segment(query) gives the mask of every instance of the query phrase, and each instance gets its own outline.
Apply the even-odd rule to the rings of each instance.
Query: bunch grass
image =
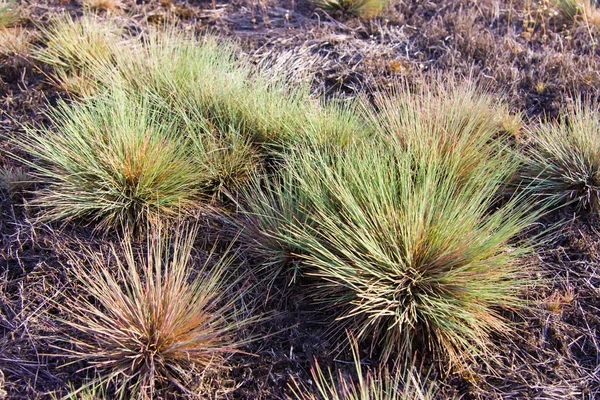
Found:
[[[276,76],[253,66],[229,42],[210,36],[197,38],[170,27],[163,31],[152,31],[145,37],[144,44],[136,47],[136,51],[119,53],[114,66],[97,69],[96,77],[108,87],[118,81],[131,90],[146,90],[162,98],[175,109],[183,111],[187,119],[206,125],[217,135],[226,137],[234,130],[244,142],[256,144],[263,153],[289,148],[290,143],[305,142],[349,142],[363,132],[363,125],[349,107],[332,103],[322,103],[313,99],[308,84],[288,85],[282,77]]]
[[[0,30],[4,29],[9,28],[17,24],[20,18],[19,14],[16,8],[15,2],[10,0],[0,0]]]
[[[111,92],[88,100],[82,103],[62,104],[48,114],[54,128],[28,129],[26,138],[18,144],[35,159],[25,161],[31,168],[38,183],[43,185],[34,201],[43,211],[42,219],[53,221],[66,221],[77,219],[96,223],[98,229],[108,229],[120,226],[139,227],[149,222],[177,218],[199,207],[202,191],[202,171],[194,160],[185,139],[178,133],[178,128],[161,110],[161,106],[148,96],[133,97],[116,89]]]
[[[371,342],[379,350],[382,361],[394,357],[409,358],[417,351],[428,353],[459,368],[466,367],[474,355],[488,354],[492,347],[490,337],[495,334],[507,334],[512,330],[500,311],[507,308],[516,309],[525,305],[519,295],[521,290],[531,282],[529,273],[519,262],[529,247],[511,246],[511,240],[531,224],[535,215],[521,198],[515,198],[499,207],[499,189],[515,169],[515,161],[503,153],[490,158],[467,176],[461,157],[442,157],[435,148],[426,154],[374,142],[345,148],[300,149],[290,156],[282,174],[284,181],[293,182],[293,190],[247,196],[254,214],[263,216],[262,234],[284,245],[276,254],[282,254],[281,249],[293,249],[300,263],[299,272],[314,279],[315,287],[311,292],[318,303],[330,309],[358,340]],[[305,217],[289,216],[280,211],[279,204],[287,204],[295,194],[302,201],[298,212]]]
[[[579,21],[581,21],[589,27],[600,27],[600,11],[594,0],[552,0],[551,3],[565,20],[569,21],[571,24],[575,24]]]
[[[122,51],[133,51],[124,47],[124,41],[121,28],[113,19],[102,19],[92,14],[85,14],[76,20],[67,13],[46,26],[40,28],[45,45],[37,48],[33,55],[36,60],[50,66],[53,72],[51,78],[57,85],[66,89],[74,88],[74,93],[79,95],[88,93],[82,90],[78,90],[78,86],[72,87],[72,77],[85,77],[92,82],[95,78],[94,73],[97,69],[113,64],[116,54]],[[92,83],[82,82],[84,88]]]
[[[12,27],[8,28],[0,29],[0,57],[4,57],[19,56],[23,58],[27,57],[31,52],[33,47],[32,42],[34,35],[29,31],[20,27]]]
[[[132,51],[117,51],[120,33],[111,31],[109,24],[96,31],[97,18],[88,16],[75,21],[66,16],[45,32],[48,43],[38,54],[38,59],[56,67],[54,75],[61,84],[82,95],[82,100],[70,106],[63,104],[50,115],[54,129],[31,130],[28,139],[20,145],[38,160],[30,163],[44,187],[35,202],[46,210],[45,217],[50,220],[88,219],[105,228],[115,225],[142,225],[159,215],[167,218],[206,206],[223,192],[235,193],[243,189],[261,170],[265,159],[282,158],[297,143],[346,145],[365,135],[364,125],[351,106],[315,100],[306,85],[288,87],[283,79],[252,67],[231,44],[210,36],[198,38],[170,27],[163,31],[149,31],[142,41],[129,40],[125,46]]]
[[[532,139],[532,145],[525,149],[524,166],[520,174],[527,192],[532,195],[554,206],[564,206],[572,203],[581,210],[587,210],[597,214],[600,210],[600,112],[597,104],[584,101],[577,101],[573,109],[557,121],[540,124],[537,129],[530,132]]]
[[[198,267],[192,254],[198,229],[181,227],[170,240],[158,228],[149,235],[145,251],[135,251],[130,238],[126,236],[120,248],[113,247],[108,257],[91,251],[86,254],[86,259],[72,258],[70,268],[77,286],[59,307],[66,317],[63,321],[73,333],[67,340],[69,345],[64,354],[75,361],[85,361],[97,378],[81,389],[101,387],[112,390],[118,398],[154,398],[162,389],[170,391],[177,390],[188,395],[191,378],[207,370],[223,369],[229,355],[239,351],[245,340],[236,335],[236,331],[248,325],[254,317],[242,317],[241,307],[238,303],[242,294],[235,286],[240,276],[233,278],[232,257],[229,253],[215,260],[211,253],[208,261]]]
[[[504,151],[505,142],[516,135],[519,128],[518,118],[510,113],[507,106],[500,99],[481,88],[471,81],[461,82],[446,76],[435,76],[429,80],[424,80],[416,87],[410,87],[406,81],[396,82],[391,88],[376,95],[374,100],[375,108],[366,103],[363,108],[367,119],[376,129],[379,136],[386,138],[407,151],[416,153],[420,157],[431,157],[444,160],[449,163],[456,163],[459,174],[468,177],[487,163],[489,159]]]

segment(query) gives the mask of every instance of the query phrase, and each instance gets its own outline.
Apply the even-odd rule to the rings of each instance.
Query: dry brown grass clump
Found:
[[[162,389],[170,391],[176,390],[186,392],[199,376],[207,370],[222,370],[229,355],[238,351],[244,341],[236,337],[236,331],[249,324],[251,318],[242,318],[238,302],[242,293],[233,287],[240,277],[232,278],[232,259],[227,255],[202,265],[197,265],[193,252],[196,230],[183,227],[169,240],[158,230],[152,232],[144,251],[135,251],[130,238],[126,236],[121,248],[113,247],[109,255],[88,252],[86,261],[73,257],[69,265],[77,285],[58,306],[66,316],[65,323],[74,334],[67,338],[69,347],[64,354],[76,361],[86,361],[92,375],[98,376],[92,384],[108,387],[119,395],[151,399]]]
[[[379,15],[388,3],[388,0],[315,0],[316,5],[326,10],[333,12],[340,12],[346,15],[354,16],[364,18],[366,19],[373,18]]]
[[[102,11],[114,13],[119,11],[123,6],[122,2],[119,0],[83,0],[82,3],[84,10],[95,12],[102,12]]]
[[[0,29],[0,57],[19,56],[23,57],[29,54],[32,48],[32,44],[33,34],[29,31],[20,27],[12,27],[10,28]]]

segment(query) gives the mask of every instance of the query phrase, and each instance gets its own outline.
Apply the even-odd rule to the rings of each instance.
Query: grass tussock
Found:
[[[112,20],[107,19],[103,20],[93,15],[87,14],[75,20],[68,14],[57,19],[52,23],[41,28],[41,33],[45,41],[44,46],[38,48],[34,55],[37,60],[50,66],[53,71],[52,79],[60,86],[64,88],[72,88],[74,86],[62,83],[74,77],[84,77],[93,82],[92,72],[101,66],[112,65],[115,56],[123,41],[121,28]],[[75,94],[86,94],[87,92],[78,90],[75,85]],[[86,86],[95,84],[81,82]]]
[[[240,318],[238,304],[241,293],[234,289],[231,277],[231,259],[224,257],[219,259],[209,268],[208,261],[197,270],[192,253],[196,230],[183,228],[169,241],[156,230],[148,240],[147,249],[143,252],[134,252],[130,238],[124,239],[122,249],[113,248],[109,258],[97,253],[89,253],[86,261],[72,259],[70,267],[78,287],[59,307],[67,316],[65,322],[74,333],[68,340],[70,348],[65,354],[76,361],[85,361],[98,377],[92,384],[96,387],[110,387],[120,396],[128,395],[132,398],[154,398],[159,389],[187,391],[190,379],[208,369],[223,369],[228,355],[238,351],[244,341],[235,337],[235,331],[248,324],[252,320]]]
[[[94,12],[100,12],[115,13],[122,9],[123,5],[122,1],[116,0],[83,0],[82,5],[84,10]]]
[[[542,124],[532,132],[532,145],[525,150],[525,161],[521,176],[528,192],[545,200],[553,205],[558,206],[573,204],[580,208],[598,213],[600,208],[600,112],[597,105],[583,102],[577,102],[573,110],[558,121]]]
[[[20,17],[15,5],[14,1],[0,0],[0,30],[8,28],[13,26],[18,23]]]
[[[581,21],[587,26],[590,27],[600,28],[600,11],[594,0],[552,0],[551,3],[563,18],[571,24],[575,24]]]
[[[407,151],[417,153],[421,157],[431,157],[444,159],[451,163],[458,163],[460,175],[469,176],[482,166],[500,150],[498,146],[504,146],[502,139],[518,136],[520,126],[518,117],[510,114],[507,107],[492,95],[478,88],[472,83],[457,83],[456,80],[438,77],[430,83],[424,83],[414,90],[405,83],[396,84],[391,90],[377,95],[375,99],[376,111],[368,105],[365,108],[372,125],[377,127],[380,135],[390,139]]]
[[[284,80],[260,70],[253,66],[239,54],[236,48],[223,40],[208,36],[198,39],[169,28],[165,31],[150,32],[145,39],[143,46],[136,47],[136,52],[121,52],[116,60],[115,67],[99,68],[96,72],[97,79],[109,87],[117,81],[131,90],[146,90],[162,98],[175,109],[183,111],[186,118],[209,126],[218,136],[227,137],[232,130],[238,133],[244,141],[258,144],[266,150],[273,148],[280,149],[291,142],[307,141],[326,142],[330,141],[347,142],[363,131],[361,122],[344,107],[331,103],[321,104],[310,96],[310,88],[306,85],[288,85]]]
[[[339,12],[345,15],[353,16],[368,19],[376,17],[380,15],[385,7],[388,3],[388,0],[316,0],[315,4],[325,10],[332,12]]]
[[[384,360],[393,356],[410,357],[417,349],[434,353],[437,360],[464,367],[472,355],[485,353],[491,348],[490,335],[510,332],[509,325],[498,310],[524,306],[518,294],[529,282],[528,273],[518,262],[528,248],[512,246],[509,241],[531,224],[534,217],[528,206],[515,199],[497,208],[499,187],[514,171],[513,159],[498,155],[465,176],[461,159],[443,159],[434,149],[428,158],[418,152],[393,150],[388,146],[366,144],[341,150],[303,149],[296,152],[282,172],[288,185],[279,191],[249,196],[252,212],[263,217],[262,233],[274,243],[284,243],[284,249],[293,249],[301,264],[299,271],[315,280],[314,297],[324,307],[329,307],[358,339],[376,343]],[[281,204],[292,204],[288,197],[296,194],[299,201],[300,217],[280,212]]]
[[[62,220],[83,219],[97,222],[99,228],[109,229],[116,226],[140,226],[149,221],[178,217],[197,207],[202,189],[202,169],[194,160],[184,139],[179,134],[177,126],[164,115],[148,96],[135,98],[117,90],[111,93],[80,103],[68,105],[64,103],[50,113],[53,128],[29,129],[26,139],[19,144],[34,157],[35,161],[26,161],[32,169],[37,181],[45,185],[33,202],[44,209],[43,218],[49,220]]]
[[[234,193],[244,188],[269,157],[279,157],[297,142],[348,144],[364,131],[360,119],[348,108],[336,103],[320,103],[312,98],[307,87],[287,87],[283,80],[259,71],[238,56],[235,48],[213,37],[198,39],[171,29],[149,32],[143,43],[128,42],[129,51],[115,52],[116,33],[106,31],[80,33],[95,29],[98,19],[86,17],[75,22],[68,18],[60,21],[45,33],[49,43],[37,56],[56,67],[55,76],[62,85],[82,94],[100,93],[71,106],[63,105],[50,116],[54,127],[40,132],[31,130],[27,140],[19,145],[38,160],[30,164],[44,187],[35,202],[44,208],[49,220],[92,219],[104,228],[116,224],[143,225],[148,217],[161,216],[167,218],[204,206],[224,191]],[[76,37],[84,42],[83,51],[77,51]],[[62,42],[58,40],[64,30],[68,33]]]
[[[32,41],[34,38],[34,34],[27,30],[20,27],[13,27],[11,28],[0,29],[0,57],[6,57],[15,56],[26,57],[32,52]]]
[[[288,396],[288,400],[430,400],[435,398],[436,388],[434,384],[424,382],[415,367],[404,367],[398,366],[393,373],[386,367],[379,367],[375,372],[369,368],[365,371],[359,356],[359,348],[357,343],[353,340],[352,345],[355,379],[339,370],[335,373],[330,369],[324,373],[317,360],[311,370],[312,386],[295,380],[290,384],[292,395]]]

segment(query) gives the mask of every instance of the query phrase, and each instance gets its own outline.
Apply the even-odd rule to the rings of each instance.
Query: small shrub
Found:
[[[185,140],[180,136],[176,126],[164,116],[147,96],[134,98],[116,89],[111,92],[80,104],[60,104],[49,116],[52,121],[53,128],[29,129],[25,140],[18,143],[23,149],[35,157],[35,161],[27,161],[40,184],[44,185],[39,191],[34,203],[45,210],[43,217],[48,220],[70,220],[74,218],[86,218],[98,222],[98,228],[112,228],[119,225],[134,227],[144,225],[148,219],[155,221],[159,219],[177,217],[198,206],[201,192],[202,172],[193,160]]]
[[[380,15],[384,8],[388,4],[388,0],[315,0],[316,5],[326,10],[336,12],[340,12],[344,14],[369,19]]]
[[[73,257],[70,267],[77,285],[59,309],[67,316],[65,322],[75,334],[66,339],[73,349],[66,349],[66,354],[75,361],[86,361],[98,378],[91,383],[96,387],[112,387],[120,397],[129,393],[132,398],[153,398],[159,389],[186,389],[191,378],[208,369],[222,369],[228,355],[238,351],[244,340],[235,339],[235,331],[251,322],[252,318],[241,318],[239,301],[242,293],[233,288],[236,279],[232,280],[231,259],[224,256],[208,269],[208,261],[198,270],[194,270],[194,260],[191,253],[196,235],[195,229],[181,229],[170,241],[159,231],[152,231],[145,252],[134,252],[130,239],[126,237],[121,249],[113,248],[109,258],[94,252],[88,252],[86,262]]]
[[[590,210],[597,214],[600,210],[600,112],[597,105],[580,102],[575,105],[574,111],[567,114],[560,121],[541,124],[538,128],[531,132],[532,140],[531,146],[525,149],[525,161],[521,176],[528,192],[543,199],[556,206],[563,206],[567,204],[573,204],[582,209]]]
[[[387,367],[379,367],[375,372],[370,369],[365,372],[360,360],[358,344],[353,340],[352,352],[357,380],[345,375],[340,369],[336,375],[330,369],[326,374],[321,368],[317,360],[311,370],[311,374],[314,387],[310,387],[304,383],[300,383],[294,380],[290,386],[292,393],[287,399],[294,400],[429,400],[435,398],[436,388],[434,384],[424,384],[416,368],[398,366],[392,374]]]
[[[339,150],[300,149],[289,157],[289,164],[283,168],[283,179],[293,181],[293,192],[284,191],[282,199],[277,198],[278,191],[247,196],[252,212],[263,217],[264,224],[258,228],[275,246],[279,242],[294,250],[301,263],[299,272],[316,280],[311,293],[322,307],[328,307],[358,339],[377,343],[383,360],[395,355],[409,358],[419,349],[434,353],[437,360],[465,366],[465,360],[490,350],[490,335],[510,333],[509,325],[500,314],[499,309],[524,306],[518,294],[528,282],[528,272],[518,262],[527,248],[510,246],[510,240],[531,224],[535,215],[517,198],[497,208],[499,187],[516,169],[512,158],[497,154],[465,176],[461,160],[443,158],[436,149],[427,154],[403,150],[387,145],[366,144]],[[288,197],[295,193],[302,202],[299,213],[307,216],[308,223],[303,223],[302,217],[289,216],[280,211],[280,205],[290,203]]]

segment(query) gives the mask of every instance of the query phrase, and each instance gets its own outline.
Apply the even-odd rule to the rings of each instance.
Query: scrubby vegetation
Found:
[[[237,4],[143,3],[91,0],[75,5],[51,5],[42,12],[33,5],[1,3],[0,12],[0,260],[0,398],[432,399],[437,398],[594,398],[600,393],[597,301],[599,236],[593,225],[599,208],[599,133],[596,6],[565,1],[456,3],[388,2],[375,1]],[[235,18],[252,11],[245,26]],[[275,31],[278,41],[255,33]]]

